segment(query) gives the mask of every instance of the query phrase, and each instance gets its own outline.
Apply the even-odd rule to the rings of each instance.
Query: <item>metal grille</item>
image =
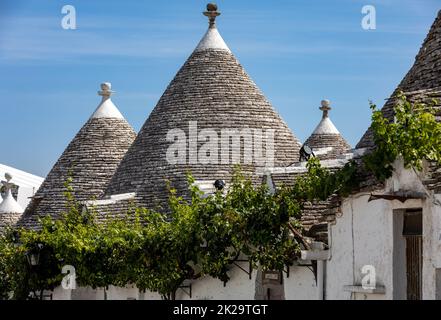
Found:
[[[407,300],[421,300],[422,296],[422,236],[406,236],[406,247],[407,287]]]

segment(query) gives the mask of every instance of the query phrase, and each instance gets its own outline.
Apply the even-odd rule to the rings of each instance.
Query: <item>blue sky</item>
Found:
[[[41,0],[1,0],[0,5],[0,120],[2,131],[0,162],[38,175],[45,176],[69,142],[93,112],[100,100],[96,93],[101,82],[110,81],[117,93],[112,99],[135,129],[139,130],[168,84],[207,30],[207,20],[201,13],[208,1],[194,0],[154,1],[90,0],[75,1]],[[330,99],[333,107],[330,118],[353,147],[370,124],[369,99],[381,106],[411,66],[425,36],[441,5],[439,0],[381,0],[249,1],[226,0],[217,2],[222,15],[218,19],[218,27],[222,36],[238,59],[300,140],[304,141],[316,126],[321,116],[318,108],[322,99]],[[77,30],[64,30],[61,26],[61,8],[67,4],[74,5],[77,15]],[[361,29],[362,11],[363,5],[374,5],[377,13],[377,29],[368,31]]]

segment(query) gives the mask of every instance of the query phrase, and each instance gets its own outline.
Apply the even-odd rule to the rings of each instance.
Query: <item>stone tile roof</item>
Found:
[[[317,240],[327,243],[327,223],[335,221],[337,215],[340,211],[340,199],[334,195],[323,201],[306,202],[303,207],[301,222],[304,229],[304,234]],[[271,178],[277,189],[283,186],[292,186],[298,178],[306,173],[306,167],[304,166],[297,168],[300,170],[289,170],[294,167],[287,168],[286,172],[276,172],[271,173]],[[343,161],[335,162],[323,161],[323,165],[332,171],[336,170],[341,167],[348,160],[341,160]],[[294,166],[298,167],[303,164],[296,164]]]
[[[229,182],[234,164],[231,157],[240,156],[243,172],[253,173],[256,168],[255,163],[243,164],[243,147],[238,154],[235,150],[230,149],[230,162],[225,164],[220,162],[203,164],[199,161],[190,161],[188,153],[183,164],[172,164],[166,159],[167,151],[171,144],[166,138],[169,131],[179,129],[183,131],[190,142],[187,141],[187,152],[191,143],[195,143],[196,137],[190,138],[189,122],[197,123],[197,130],[213,130],[220,136],[222,130],[233,129],[250,129],[275,130],[274,144],[275,150],[275,166],[286,166],[298,161],[300,144],[286,124],[277,113],[221,39],[214,25],[210,25],[209,35],[212,39],[203,39],[171,82],[142,128],[135,141],[118,168],[106,191],[106,196],[130,192],[136,193],[138,203],[148,208],[167,211],[168,203],[168,193],[165,181],[169,179],[180,195],[186,195],[187,187],[186,172],[190,171],[197,180],[212,180],[221,179]],[[217,149],[219,157],[222,151],[220,142]],[[199,139],[197,147],[201,147],[204,143]]]
[[[441,194],[441,169],[439,165],[435,163],[432,162],[428,164],[428,173],[424,180],[423,179],[423,183],[429,190],[433,190],[436,194]]]
[[[402,91],[412,99],[423,100],[431,96],[440,94],[441,90],[441,10],[440,10],[435,21],[432,26],[418,54],[415,59],[415,63],[398,86],[398,87],[391,97],[386,103],[382,109],[384,115],[390,119],[393,119],[393,112],[394,100],[392,97],[400,90]],[[368,129],[355,148],[370,148],[374,147],[373,137],[371,129]]]
[[[303,211],[302,222],[303,227],[308,231],[313,226],[317,224],[325,223],[334,221],[335,217],[335,213],[333,209],[338,207],[338,202],[335,196],[332,196],[325,201],[315,201],[306,203]],[[303,176],[306,172],[306,166],[303,170],[299,170],[282,172],[272,172],[271,177],[276,187],[279,188],[284,185],[287,186],[292,186],[299,177]],[[342,160],[342,162],[329,165],[323,161],[323,165],[333,172],[343,166],[343,162],[347,162]]]
[[[393,110],[395,103],[394,97],[399,90],[403,91],[410,101],[424,102],[429,103],[434,98],[438,100],[438,104],[434,107],[437,113],[437,118],[441,121],[441,12],[440,10],[418,54],[415,59],[415,63],[408,72],[390,98],[385,104],[381,111],[387,118],[392,120],[394,115]],[[432,163],[429,167],[428,177],[424,182],[429,188],[437,192],[441,192],[441,174],[439,168],[436,164]],[[365,148],[370,151],[375,146],[371,129],[369,128],[358,143],[356,148]],[[365,173],[364,181],[363,182],[366,188],[383,185],[371,175]]]
[[[348,143],[342,136],[329,117],[329,112],[331,109],[330,104],[328,100],[323,100],[320,109],[324,112],[321,120],[309,138],[303,143],[313,149],[314,155],[321,160],[334,159],[340,155],[350,151],[351,147]]]
[[[321,160],[334,159],[340,155],[349,152],[351,149],[351,147],[345,139],[339,134],[313,134],[306,140],[305,144],[311,147],[315,155]]]
[[[105,223],[112,220],[117,219],[129,219],[134,216],[134,214],[138,205],[135,197],[130,197],[128,198],[112,200],[106,200],[88,201],[85,205],[88,211],[94,213],[98,223]]]
[[[36,225],[38,217],[48,215],[57,217],[65,210],[66,200],[64,194],[65,188],[64,184],[70,173],[73,180],[72,184],[74,195],[78,201],[84,201],[102,196],[107,185],[121,160],[134,140],[136,135],[132,128],[125,119],[112,116],[116,113],[101,110],[99,118],[94,114],[81,129],[65,150],[52,169],[28,206],[19,224],[32,227]],[[109,105],[108,97],[104,97],[97,111],[103,103]]]
[[[22,215],[22,213],[9,213],[7,214],[0,214],[0,233],[1,233],[8,227],[15,226],[20,219]]]

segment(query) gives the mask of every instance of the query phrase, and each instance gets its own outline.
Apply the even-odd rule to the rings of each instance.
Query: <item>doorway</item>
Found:
[[[403,237],[405,238],[406,248],[406,266],[407,300],[422,300],[422,272],[423,256],[422,233],[422,209],[408,209],[404,212],[403,231]]]

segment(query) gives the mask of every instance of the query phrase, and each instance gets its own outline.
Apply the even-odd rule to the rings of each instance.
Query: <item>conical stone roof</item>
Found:
[[[56,217],[66,210],[66,199],[63,193],[66,189],[64,185],[70,175],[72,179],[72,186],[76,200],[81,201],[88,200],[102,196],[104,191],[122,158],[136,137],[136,133],[124,118],[110,99],[112,93],[110,83],[103,83],[99,93],[103,98],[97,109],[71,142],[53,167],[27,208],[19,224],[34,226],[39,216],[49,215]]]
[[[331,109],[329,100],[322,100],[320,109],[324,112],[321,120],[309,138],[306,140],[305,145],[309,146],[320,160],[335,159],[340,155],[350,151],[351,147],[336,128],[329,116],[329,112]]]
[[[413,65],[390,98],[382,108],[382,112],[388,119],[393,120],[394,113],[395,97],[397,92],[402,90],[410,101],[417,102],[431,103],[435,98],[438,102],[434,107],[436,111],[438,120],[441,119],[441,11],[439,11],[436,18],[427,35]],[[429,164],[429,169],[423,182],[427,188],[437,193],[441,193],[441,172],[437,163],[433,162]],[[371,190],[383,185],[370,173],[360,172],[360,177],[361,185],[364,190]],[[368,152],[375,147],[373,136],[371,129],[369,128],[355,148],[367,148]]]
[[[402,91],[407,95],[410,100],[417,100],[422,101],[434,98],[441,98],[441,10],[440,10],[418,54],[415,59],[415,62],[390,98],[386,103],[382,109],[383,114],[390,119],[393,119],[393,115],[394,97],[398,91]],[[369,148],[374,147],[373,135],[369,128],[356,147],[359,148]]]
[[[150,208],[166,210],[168,201],[167,180],[183,195],[187,189],[186,172],[191,172],[197,180],[212,181],[220,179],[228,182],[235,164],[239,162],[243,171],[252,173],[260,166],[287,166],[298,160],[300,144],[286,124],[277,113],[231,52],[220,35],[215,25],[215,19],[219,14],[215,8],[211,7],[204,14],[210,18],[209,29],[194,51],[169,85],[139,133],[133,145],[124,158],[110,184],[106,194],[111,195],[136,192],[138,204]],[[263,137],[261,141],[264,154],[269,154],[274,147],[274,160],[272,164],[258,162],[254,156],[250,162],[249,151],[256,152],[259,146],[259,129]],[[233,139],[222,139],[222,133],[231,130],[236,132],[249,129],[252,133],[253,143],[249,143],[248,139],[241,139],[242,144]],[[214,143],[208,152],[203,147],[208,140]],[[179,149],[173,141],[183,141]],[[171,160],[177,154],[173,150],[184,156]],[[230,150],[221,142],[230,142]],[[272,130],[274,134],[273,144],[270,137]],[[240,146],[240,150],[233,148]]]

